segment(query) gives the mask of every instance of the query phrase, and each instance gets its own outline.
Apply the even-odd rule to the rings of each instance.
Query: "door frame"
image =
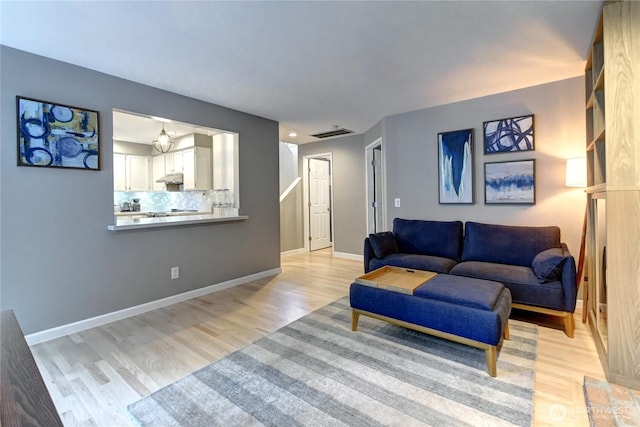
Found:
[[[309,159],[324,159],[329,161],[330,183],[330,201],[331,205],[330,216],[331,249],[334,250],[335,238],[335,227],[334,214],[335,206],[334,202],[333,161],[332,152],[304,156],[303,159],[302,169],[303,187],[303,213],[304,235],[303,233],[304,247],[304,251],[310,251],[310,245],[309,241],[310,235],[310,231],[309,222],[310,224],[309,195]]]
[[[382,215],[383,229],[387,229],[387,215],[388,211],[386,181],[386,152],[382,137],[379,137],[365,147],[365,190],[366,198],[365,215],[367,222],[367,234],[369,234],[372,226],[372,213],[371,204],[374,198],[371,190],[369,189],[373,188],[373,172],[371,166],[371,162],[373,159],[373,149],[379,146],[381,147],[381,159],[382,163],[381,167],[383,178],[382,182],[380,183],[382,187]]]

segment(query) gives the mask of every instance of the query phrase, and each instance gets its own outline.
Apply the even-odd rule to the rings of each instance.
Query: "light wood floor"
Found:
[[[329,249],[311,253],[283,256],[281,275],[246,284],[34,346],[32,350],[65,426],[133,426],[126,409],[127,405],[156,390],[240,348],[304,315],[348,294],[348,288],[354,277],[361,275],[363,270],[361,262],[333,257]],[[536,368],[534,425],[588,426],[588,420],[582,389],[583,375],[605,379],[590,333],[576,315],[575,339],[569,339],[562,333],[562,323],[540,327]]]

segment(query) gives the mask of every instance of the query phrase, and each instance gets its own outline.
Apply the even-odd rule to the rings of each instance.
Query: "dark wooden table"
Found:
[[[50,396],[20,327],[12,310],[0,312],[0,327],[1,343],[0,366],[0,425],[4,427],[32,426],[53,427],[63,425]]]

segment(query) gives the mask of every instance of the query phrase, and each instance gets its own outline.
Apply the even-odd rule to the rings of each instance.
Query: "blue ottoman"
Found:
[[[503,339],[508,339],[508,320],[511,310],[511,292],[499,282],[445,274],[439,274],[428,282],[415,289],[413,295],[405,294],[384,289],[353,283],[350,288],[350,302],[352,309],[352,330],[357,331],[359,315],[364,315],[386,321],[401,326],[485,350],[488,371],[491,376],[496,376],[497,347]]]

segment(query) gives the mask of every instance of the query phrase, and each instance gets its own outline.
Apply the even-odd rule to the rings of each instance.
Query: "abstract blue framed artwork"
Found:
[[[100,170],[99,141],[99,113],[95,111],[16,96],[16,102],[18,137],[18,166],[26,166],[91,170]]]
[[[485,204],[535,204],[535,159],[529,159],[527,160],[485,163]]]
[[[484,139],[484,153],[488,154],[519,151],[529,151],[534,150],[534,115],[527,115],[525,116],[515,117],[485,122],[483,123]]]
[[[438,135],[438,162],[439,190],[439,203],[444,204],[474,204],[474,191],[473,178],[474,174],[473,165],[473,129],[467,129],[440,133]]]

